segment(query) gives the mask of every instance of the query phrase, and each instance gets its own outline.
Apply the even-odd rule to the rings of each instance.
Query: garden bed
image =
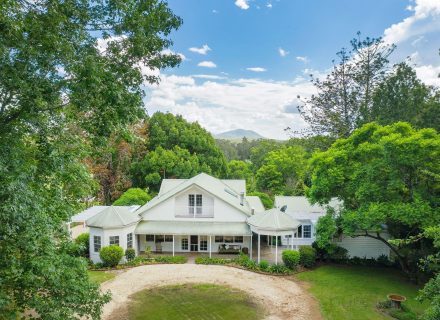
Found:
[[[284,276],[293,274],[297,270],[292,270],[288,268],[283,265],[269,265],[267,262],[263,261],[259,264],[253,260],[244,255],[241,255],[236,258],[232,259],[215,258],[203,257],[198,257],[194,260],[196,264],[211,265],[223,265],[253,272],[267,275]]]
[[[183,264],[187,262],[187,257],[183,256],[161,256],[149,258],[150,257],[144,257],[138,256],[132,260],[123,264],[120,264],[115,267],[107,267],[101,264],[96,264],[89,266],[89,270],[101,271],[116,270],[120,270],[127,269],[143,265],[164,264]]]

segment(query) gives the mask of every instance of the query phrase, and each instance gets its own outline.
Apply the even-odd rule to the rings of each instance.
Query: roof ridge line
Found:
[[[125,221],[124,220],[119,213],[118,210],[115,209],[115,206],[111,206],[114,211],[117,215],[122,223],[122,225],[126,226],[125,225]]]

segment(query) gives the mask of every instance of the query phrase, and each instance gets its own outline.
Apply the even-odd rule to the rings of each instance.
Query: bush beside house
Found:
[[[123,250],[120,246],[116,245],[111,245],[106,247],[102,247],[100,251],[99,250],[99,254],[104,266],[109,267],[114,267],[118,265],[124,255],[124,251]]]
[[[136,254],[135,249],[131,248],[127,248],[125,252],[125,257],[127,261],[132,261],[136,256]]]
[[[299,252],[295,250],[284,250],[282,253],[282,259],[286,267],[287,267],[292,270],[296,269],[300,262],[300,252]]]
[[[299,248],[300,258],[300,264],[306,268],[310,268],[314,266],[316,262],[317,254],[316,255],[316,250],[310,246],[302,246]]]
[[[87,258],[89,257],[89,237],[90,237],[89,233],[82,233],[74,240],[75,244],[77,244],[79,247],[79,252],[80,256]]]

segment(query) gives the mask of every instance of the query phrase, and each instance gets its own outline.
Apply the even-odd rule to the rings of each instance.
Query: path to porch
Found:
[[[150,265],[137,267],[122,272],[113,279],[102,284],[101,288],[104,292],[110,290],[112,294],[112,301],[104,306],[103,315],[104,320],[120,319],[128,305],[130,295],[141,290],[161,286],[189,283],[210,283],[229,286],[243,290],[253,296],[257,302],[261,304],[266,311],[266,319],[275,320],[288,319],[307,320],[321,320],[318,303],[303,288],[289,278],[264,275],[248,271],[225,266],[203,265],[182,264],[180,265]]]

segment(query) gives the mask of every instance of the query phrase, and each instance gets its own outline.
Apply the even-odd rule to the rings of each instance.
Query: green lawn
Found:
[[[377,302],[385,300],[388,293],[396,293],[406,296],[408,300],[404,304],[416,314],[422,313],[425,306],[415,300],[419,287],[409,283],[397,270],[368,267],[348,266],[322,266],[314,270],[301,273],[295,276],[297,279],[305,281],[310,284],[310,291],[319,301],[321,307],[321,311],[325,319],[334,320],[341,320],[345,319],[356,320],[364,320],[391,319],[379,313],[376,308]]]
[[[142,291],[137,293],[132,296],[132,303],[128,307],[129,319],[132,320],[160,320],[165,319],[169,320],[178,319],[203,320],[207,319],[226,320],[244,319],[251,320],[264,318],[264,312],[259,305],[255,304],[247,294],[242,291],[222,286],[207,284],[184,284],[186,285],[168,286]]]
[[[93,282],[99,284],[100,284],[115,277],[115,274],[110,272],[104,271],[89,271],[91,270],[88,271],[89,279]]]

